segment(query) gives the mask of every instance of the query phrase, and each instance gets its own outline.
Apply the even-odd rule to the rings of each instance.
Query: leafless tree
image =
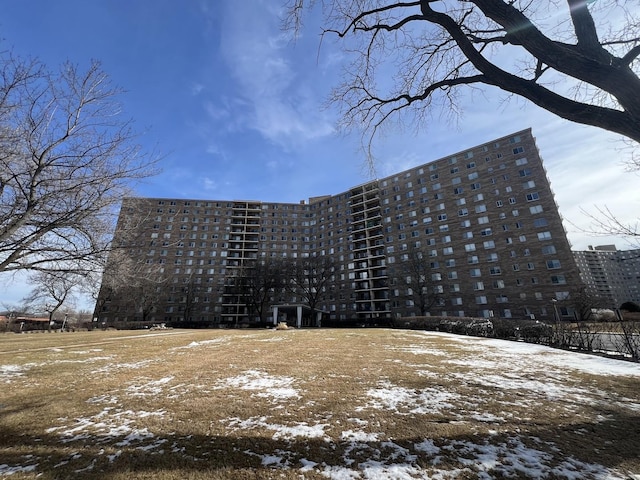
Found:
[[[606,300],[601,297],[595,292],[583,285],[573,292],[570,298],[570,302],[575,310],[576,320],[579,322],[595,321],[593,314],[594,310],[598,309],[611,308],[613,305],[608,305]]]
[[[607,207],[596,207],[596,213],[586,211],[584,208],[581,212],[591,220],[591,226],[587,229],[580,229],[585,232],[592,235],[607,236],[614,236],[622,238],[637,246],[640,246],[640,219],[630,222],[626,222],[622,220]]]
[[[267,314],[273,302],[278,299],[286,287],[285,266],[281,260],[269,258],[247,261],[234,277],[229,279],[230,283],[228,291],[234,294],[240,301],[246,305],[248,312],[255,315],[259,318],[260,323],[265,323]]]
[[[82,276],[65,272],[53,272],[39,271],[29,276],[29,281],[33,288],[29,295],[22,300],[27,304],[37,305],[48,314],[50,325],[53,320],[56,312],[64,305],[70,307],[74,300],[74,294],[83,280]]]
[[[393,118],[409,123],[413,128],[419,129],[438,112],[443,116],[458,116],[463,110],[459,94],[464,87],[474,90],[495,87],[526,100],[565,119],[615,132],[640,143],[640,61],[640,11],[636,2],[620,0],[568,0],[564,2],[557,0],[420,0],[401,2],[382,0],[288,0],[284,27],[298,31],[301,27],[305,12],[313,7],[322,9],[324,21],[322,36],[335,35],[351,62],[346,66],[342,83],[336,87],[331,99],[342,107],[342,124],[347,128],[364,128],[368,147],[377,130]]]
[[[154,158],[139,151],[129,120],[123,119],[120,105],[117,100],[120,91],[112,86],[107,76],[96,61],[85,71],[67,62],[57,71],[51,71],[38,61],[17,58],[7,53],[0,57],[0,272],[23,270],[58,272],[88,272],[100,267],[109,248],[117,206],[134,181],[154,173]]]
[[[431,308],[440,302],[440,295],[434,291],[435,283],[432,277],[432,273],[428,255],[426,250],[411,245],[400,257],[400,261],[396,263],[392,270],[392,274],[395,279],[395,283],[400,286],[403,293],[400,298],[410,302],[418,315],[423,316],[429,315]]]
[[[300,296],[305,304],[314,312],[320,303],[326,296],[329,282],[335,270],[335,264],[331,258],[326,256],[311,256],[308,257],[292,259],[286,274],[289,287],[294,295]]]
[[[183,282],[180,286],[180,302],[183,308],[182,315],[183,321],[188,322],[193,321],[195,316],[200,312],[201,295],[203,290],[201,284],[197,283],[195,275],[190,275],[185,277]]]
[[[97,317],[110,301],[116,298],[120,298],[124,300],[123,304],[129,307],[128,313],[135,320],[147,321],[149,317],[162,297],[166,295],[168,278],[160,264],[148,264],[136,257],[135,252],[122,248],[116,248],[110,252],[109,259],[101,283],[100,290],[95,298],[97,300],[95,312]]]
[[[150,315],[155,311],[156,307],[160,301],[166,294],[166,284],[168,280],[166,276],[160,272],[157,268],[146,270],[142,275],[137,276],[135,282],[123,285],[119,293],[127,297],[133,308],[133,320],[145,322],[149,320]]]

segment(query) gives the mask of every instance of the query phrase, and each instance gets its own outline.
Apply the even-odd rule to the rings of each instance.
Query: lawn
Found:
[[[383,329],[307,330],[180,330],[13,334],[0,334],[0,478],[23,479],[264,479],[459,479],[521,478],[578,479],[640,479],[640,365],[514,342],[437,333]]]

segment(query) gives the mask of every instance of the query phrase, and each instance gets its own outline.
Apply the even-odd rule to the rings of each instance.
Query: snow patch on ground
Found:
[[[168,377],[165,377],[158,380],[150,381],[144,384],[138,385],[131,385],[127,387],[125,391],[128,395],[133,396],[137,396],[141,397],[146,396],[155,396],[160,395],[163,391],[163,387],[174,379],[173,375]]]
[[[106,443],[116,441],[115,445],[122,446],[151,441],[155,436],[145,428],[137,428],[135,424],[136,420],[148,417],[155,417],[162,418],[165,414],[165,410],[151,411],[141,411],[123,410],[113,407],[105,407],[100,413],[87,417],[81,417],[70,420],[62,417],[59,422],[67,424],[46,429],[45,433],[56,433],[60,438],[62,443],[67,443],[90,440],[97,443]]]
[[[228,418],[221,421],[234,431],[241,430],[250,430],[262,428],[275,432],[272,437],[275,440],[281,439],[290,440],[298,437],[311,438],[322,438],[328,441],[328,437],[326,436],[324,430],[330,425],[322,423],[318,423],[311,425],[305,422],[296,422],[291,425],[274,424],[267,421],[268,417],[263,416],[259,417],[253,417],[243,420],[239,418]]]
[[[103,373],[111,373],[115,370],[138,369],[143,368],[154,362],[152,360],[143,360],[145,361],[126,363],[116,363],[110,364],[94,370],[91,372],[92,374]]]
[[[358,412],[368,408],[390,410],[396,413],[405,415],[412,414],[421,414],[438,413],[445,409],[451,409],[455,407],[451,402],[460,398],[458,394],[444,390],[440,390],[432,388],[426,388],[417,390],[396,386],[387,381],[381,381],[377,388],[369,389],[366,393],[370,400],[365,406],[356,407],[355,411]]]
[[[300,398],[298,391],[290,386],[294,383],[295,379],[291,377],[281,376],[273,376],[258,370],[249,370],[240,375],[222,380],[216,385],[215,389],[232,388],[237,388],[243,390],[256,391],[255,396],[263,398],[268,398],[275,401],[282,400]]]
[[[14,365],[11,364],[7,365],[0,365],[0,380],[6,383],[11,383],[11,380],[24,375],[26,371],[28,371],[29,367],[25,365]],[[0,464],[0,468],[2,467]]]
[[[222,337],[214,339],[201,341],[194,341],[185,346],[176,347],[170,350],[175,350],[188,349],[195,348],[203,346],[216,345],[227,343],[229,339]]]

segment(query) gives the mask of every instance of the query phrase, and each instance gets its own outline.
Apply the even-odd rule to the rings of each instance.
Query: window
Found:
[[[488,241],[483,242],[483,245],[484,249],[490,249],[495,248],[495,242],[492,240]]]
[[[447,275],[448,279],[456,279],[458,278],[457,273],[456,271],[449,271]]]
[[[534,227],[544,227],[548,225],[548,223],[546,219],[544,218],[539,218],[535,220],[534,221]]]
[[[518,171],[520,177],[524,177],[532,175],[531,174],[531,170],[529,169],[521,169],[523,170],[519,170],[519,173]]]
[[[474,255],[468,257],[468,263],[471,264],[475,264],[479,263],[479,259],[478,256]]]
[[[460,223],[461,227],[466,228],[471,227],[471,221],[469,220],[465,220]]]
[[[478,172],[473,172],[469,174],[468,177],[469,180],[474,180],[478,178],[479,176]]]
[[[527,201],[534,201],[539,199],[539,193],[537,192],[531,192],[533,193],[526,194],[526,197]]]
[[[517,154],[525,152],[524,151],[524,147],[520,146],[513,149],[513,154]]]
[[[463,208],[458,210],[458,215],[461,216],[467,216],[468,214],[468,210],[467,208]]]
[[[438,218],[438,221],[443,221],[447,220],[447,214],[439,214],[437,218]]]
[[[473,232],[471,231],[465,231],[467,232],[463,232],[462,238],[465,239],[469,239],[473,238]]]
[[[479,217],[477,221],[479,222],[477,223],[481,225],[483,224],[487,224],[489,223],[489,219],[488,216],[482,216],[484,217]]]
[[[447,247],[443,248],[443,253],[444,255],[448,255],[453,254],[453,248],[451,247]],[[454,263],[455,265],[455,262]]]
[[[476,299],[476,304],[486,304],[487,302],[487,297],[485,296],[477,296]]]
[[[482,186],[478,183],[472,183],[471,185],[471,189],[474,190],[479,190],[481,187]]]
[[[463,187],[456,187],[458,188],[454,188],[453,193],[457,195],[462,194],[464,191]]]
[[[473,199],[475,203],[476,202],[484,200],[484,197],[482,193],[480,193],[475,195],[474,195]]]
[[[531,181],[525,182],[522,184],[522,188],[525,189],[533,188],[535,187],[535,183],[532,179]]]
[[[474,243],[470,243],[472,244],[466,244],[465,247],[465,251],[468,252],[472,252],[476,250],[476,247]]]
[[[480,282],[473,282],[473,290],[476,291],[480,291],[484,290],[484,286],[483,282],[479,281]]]
[[[489,271],[490,275],[500,275],[501,273],[501,268],[497,266],[493,266],[495,267],[490,267]]]
[[[484,204],[480,204],[475,206],[475,213],[483,213],[487,211],[486,205]]]
[[[548,260],[546,263],[548,269],[557,269],[561,268],[561,264],[559,260],[554,260],[556,259],[552,260]]]
[[[545,255],[554,254],[556,253],[556,249],[555,246],[551,245],[547,245],[542,247],[542,253]]]
[[[520,158],[515,161],[516,166],[521,166],[527,164],[528,162],[526,158]]]
[[[481,235],[484,236],[488,236],[492,235],[492,228],[486,228],[482,230],[481,231]]]
[[[553,275],[555,276],[551,276],[552,285],[553,284],[562,285],[566,284],[566,279],[564,275]]]
[[[544,231],[546,232],[539,232],[537,235],[539,240],[543,241],[544,240],[548,240],[552,238],[552,236],[550,232],[548,231]]]
[[[479,277],[481,276],[481,272],[479,268],[475,268],[470,270],[470,276],[473,277]]]
[[[498,261],[498,257],[497,253],[489,253],[487,257],[487,262],[494,262]]]
[[[543,213],[543,208],[541,205],[537,205],[529,208],[531,214]]]
[[[497,289],[501,289],[505,288],[505,285],[504,280],[495,280],[493,283],[493,288]]]

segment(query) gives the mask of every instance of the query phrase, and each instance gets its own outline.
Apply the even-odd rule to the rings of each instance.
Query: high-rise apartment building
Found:
[[[530,128],[381,179],[370,181],[338,194],[312,198],[299,204],[252,201],[127,198],[123,202],[114,242],[126,252],[130,263],[162,279],[155,283],[153,296],[145,308],[144,295],[135,294],[133,300],[117,293],[118,281],[114,265],[106,271],[96,313],[101,321],[144,319],[160,322],[178,322],[182,320],[212,324],[238,323],[254,315],[228,285],[248,263],[278,259],[294,262],[309,257],[332,258],[333,268],[318,306],[333,323],[357,319],[365,321],[427,314],[431,315],[553,319],[552,299],[563,314],[570,315],[570,293],[579,286],[579,275],[547,176]],[[275,299],[271,303],[300,304],[301,296]],[[415,297],[423,291],[431,298],[425,308]],[[418,274],[408,266],[417,258],[422,268]]]
[[[579,269],[581,278],[586,287],[606,303],[606,307],[614,309],[619,307],[626,302],[640,303],[640,249],[627,250],[623,251],[619,250],[613,245],[590,246],[588,250],[574,252],[576,262]]]

